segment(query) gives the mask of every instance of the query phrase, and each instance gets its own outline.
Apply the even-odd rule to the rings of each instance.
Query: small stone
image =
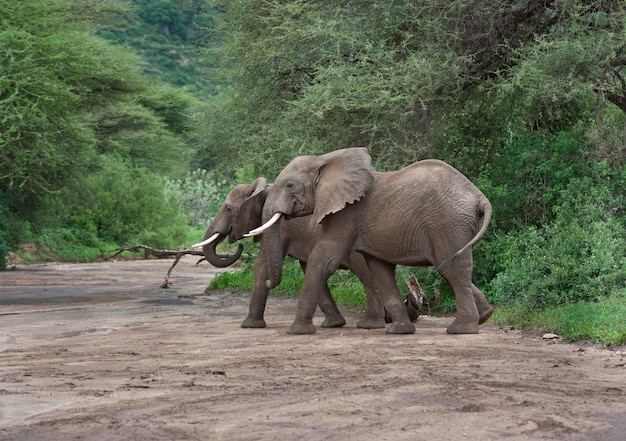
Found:
[[[542,336],[542,338],[545,340],[550,340],[557,339],[560,337],[556,334],[551,333],[547,333]]]

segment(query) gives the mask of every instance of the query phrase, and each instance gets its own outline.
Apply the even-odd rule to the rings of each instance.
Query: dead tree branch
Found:
[[[151,255],[158,258],[163,258],[174,257],[175,259],[168,271],[164,282],[161,286],[161,288],[169,288],[169,277],[171,272],[183,256],[190,255],[201,256],[196,265],[205,260],[203,252],[194,250],[161,250],[143,245],[125,245],[127,246],[120,247],[115,250],[107,251],[110,252],[116,252],[107,259],[111,259],[125,251],[140,249],[144,249]]]

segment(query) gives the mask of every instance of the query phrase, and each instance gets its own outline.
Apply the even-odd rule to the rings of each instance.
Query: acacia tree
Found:
[[[369,146],[379,167],[391,168],[425,156],[441,157],[466,166],[464,170],[475,176],[482,166],[470,156],[487,158],[499,149],[510,135],[538,129],[551,133],[587,120],[599,110],[596,121],[602,122],[612,103],[619,104],[625,94],[622,86],[625,9],[624,2],[567,0],[547,3],[542,0],[512,2],[467,0],[418,3],[402,0],[379,2],[364,1],[294,2],[271,0],[267,1],[214,2],[224,14],[223,45],[219,52],[224,83],[229,85],[212,113],[209,127],[217,135],[215,144],[207,148],[214,156],[238,158],[244,150],[256,154],[260,173],[277,171],[277,162],[304,151],[314,153],[351,145]],[[265,151],[273,156],[272,162],[262,160]]]

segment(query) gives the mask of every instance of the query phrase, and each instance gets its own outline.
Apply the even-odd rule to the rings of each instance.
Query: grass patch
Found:
[[[558,334],[569,340],[588,340],[609,345],[626,345],[626,290],[622,290],[611,297],[595,302],[581,302],[539,310],[516,305],[507,305],[499,306],[489,322],[503,326],[513,326],[517,328],[540,329]],[[403,296],[406,296],[406,281],[411,274],[416,274],[428,297],[432,299],[435,287],[440,290],[442,303],[432,312],[454,312],[454,295],[448,284],[444,281],[429,268],[411,268],[399,267],[397,273],[398,285]],[[366,300],[362,284],[354,274],[345,270],[339,270],[328,281],[333,297],[339,306],[364,308]],[[253,286],[253,258],[238,269],[218,274],[209,285],[209,289],[226,289],[235,291],[250,292]],[[275,295],[295,297],[301,292],[303,275],[298,262],[293,259],[285,259],[283,266],[283,278],[280,285],[270,292]]]
[[[396,277],[402,297],[405,298],[407,294],[406,280],[414,273],[418,278],[429,299],[434,298],[434,288],[438,288],[441,293],[441,303],[437,308],[433,308],[432,312],[450,312],[455,310],[454,293],[446,282],[431,268],[419,268],[397,267]],[[358,308],[364,308],[366,304],[366,298],[363,286],[359,279],[350,270],[339,270],[329,278],[328,285],[334,300],[340,306]],[[209,289],[225,289],[238,292],[250,292],[253,287],[253,271],[254,259],[250,259],[239,268],[218,274],[209,284]],[[271,291],[272,295],[295,297],[300,293],[302,288],[303,274],[299,263],[294,259],[288,258],[283,261],[283,275],[281,283]]]
[[[553,307],[542,310],[533,310],[519,306],[507,305],[499,307],[491,320],[501,326],[507,325],[522,328],[537,328],[556,333],[571,341],[587,340],[608,345],[621,345],[626,344],[626,291],[622,290],[621,292],[597,302],[580,302],[557,307]]]

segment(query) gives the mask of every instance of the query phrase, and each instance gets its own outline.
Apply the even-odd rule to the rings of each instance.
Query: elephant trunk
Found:
[[[216,249],[217,245],[224,240],[225,236],[220,236],[218,239],[208,244],[203,246],[203,252],[206,259],[213,266],[222,268],[230,266],[236,262],[239,258],[244,248],[242,244],[238,244],[238,247],[236,252],[232,254],[218,254]]]
[[[268,250],[268,274],[269,278],[266,281],[266,285],[269,290],[280,284],[282,277],[282,269],[283,259],[282,246],[280,236],[280,221],[268,229],[264,234],[262,242],[262,246]]]

